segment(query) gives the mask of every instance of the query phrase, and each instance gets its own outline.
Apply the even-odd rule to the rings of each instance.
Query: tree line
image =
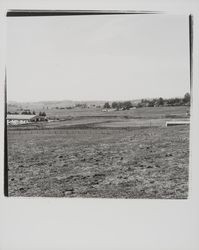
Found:
[[[113,102],[112,103],[110,106],[109,102],[107,102],[105,103],[103,108],[106,109],[110,109],[110,108],[118,110],[128,110],[133,107],[132,103],[130,101],[118,102],[115,101]]]
[[[109,102],[106,102],[103,107],[105,109],[112,109],[110,108],[117,110],[129,110],[129,109],[134,107],[138,108],[145,107],[150,107],[169,106],[190,106],[190,95],[191,94],[187,93],[181,98],[169,98],[165,99],[161,97],[160,98],[148,99],[143,99],[139,102],[135,104],[134,104],[130,101],[119,102],[115,102],[115,101],[110,104]]]
[[[31,112],[30,110],[23,110],[21,113],[21,114],[26,115],[36,115],[36,112],[34,111]],[[39,112],[39,116],[46,116],[46,113],[44,112]],[[20,114],[17,112],[12,112],[8,111],[7,114]]]

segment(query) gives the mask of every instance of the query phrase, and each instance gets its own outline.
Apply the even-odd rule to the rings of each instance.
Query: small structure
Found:
[[[24,115],[18,114],[20,115],[7,115],[7,124],[10,125],[14,125],[25,124],[33,122],[47,121],[48,120],[45,116],[33,115]]]
[[[108,109],[102,109],[102,112],[111,112],[116,111],[116,109],[110,108]]]
[[[190,123],[190,121],[189,120],[183,121],[177,120],[173,121],[175,120],[171,121],[166,121],[166,127],[170,126],[185,125],[189,125]]]
[[[187,110],[186,115],[188,117],[190,117],[190,110]]]

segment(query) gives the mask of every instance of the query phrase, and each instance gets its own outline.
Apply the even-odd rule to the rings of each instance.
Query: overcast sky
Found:
[[[129,100],[142,98],[183,96],[189,89],[189,57],[188,16],[178,15],[105,15],[101,16],[73,16],[51,17],[9,17],[7,21],[7,67],[8,101],[14,101],[74,100]]]

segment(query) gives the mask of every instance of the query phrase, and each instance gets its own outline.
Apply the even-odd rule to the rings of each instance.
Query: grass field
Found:
[[[118,198],[144,198],[185,199],[188,195],[189,137],[189,126],[183,126],[165,127],[165,121],[172,119],[186,119],[186,107],[168,107],[166,108],[146,108],[135,110],[107,113],[103,114],[93,110],[89,115],[83,111],[83,115],[69,115],[73,118],[62,121],[58,121],[41,125],[33,125],[19,126],[8,128],[8,144],[9,196],[36,196],[59,197],[95,197]]]

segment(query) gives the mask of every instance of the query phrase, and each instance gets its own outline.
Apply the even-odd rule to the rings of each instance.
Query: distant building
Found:
[[[190,117],[190,110],[187,110],[186,112],[186,116],[189,117]]]
[[[14,125],[25,124],[33,122],[47,121],[48,119],[46,117],[37,115],[23,115],[19,114],[21,115],[7,115],[7,124],[10,125]]]
[[[109,112],[116,111],[116,109],[111,108],[109,109],[102,109],[102,112]]]

